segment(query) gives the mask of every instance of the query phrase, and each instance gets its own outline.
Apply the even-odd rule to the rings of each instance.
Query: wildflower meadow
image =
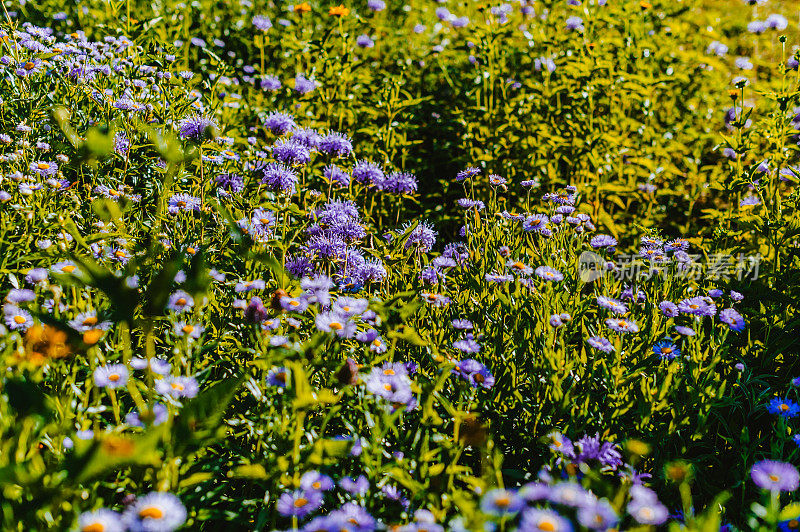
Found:
[[[800,2],[793,0],[318,0],[4,0],[0,21],[0,525],[2,531],[481,531],[800,531]]]

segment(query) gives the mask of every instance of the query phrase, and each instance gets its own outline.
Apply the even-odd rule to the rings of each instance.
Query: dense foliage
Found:
[[[0,521],[6,530],[323,530],[792,530],[800,528],[798,490],[800,354],[800,82],[796,2],[769,0],[556,0],[309,3],[43,0],[5,3],[0,35],[0,365]]]

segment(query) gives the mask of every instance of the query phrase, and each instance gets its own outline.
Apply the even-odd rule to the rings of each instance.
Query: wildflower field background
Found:
[[[354,0],[348,3],[256,1],[8,0],[0,18],[0,291],[0,528],[4,530],[156,531],[263,530],[344,531],[800,530],[800,204],[800,2],[771,0],[515,0],[507,3],[470,0]]]

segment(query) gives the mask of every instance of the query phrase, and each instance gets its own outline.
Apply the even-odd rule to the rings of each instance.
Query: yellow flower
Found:
[[[294,11],[300,13],[310,12],[311,11],[311,7],[306,1],[302,3],[294,6]]]
[[[334,16],[346,16],[350,14],[350,9],[345,7],[341,4],[338,6],[334,6],[329,9],[329,15]]]

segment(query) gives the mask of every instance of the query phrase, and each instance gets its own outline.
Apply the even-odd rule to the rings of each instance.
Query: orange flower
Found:
[[[101,445],[102,450],[108,455],[121,458],[126,458],[134,455],[135,447],[134,443],[130,439],[112,435],[104,439]]]
[[[639,4],[642,9],[648,9],[652,8],[652,4],[644,0],[641,0]]]
[[[350,14],[350,9],[345,7],[341,4],[338,6],[334,6],[329,9],[329,15],[334,16],[346,16]]]
[[[106,333],[101,329],[91,329],[83,333],[83,341],[88,345],[93,345],[97,343],[102,337]]]
[[[310,12],[311,11],[311,7],[306,1],[302,3],[294,6],[294,11],[300,13]]]
[[[70,354],[70,349],[67,343],[67,334],[63,331],[47,325],[43,326],[37,324],[31,327],[26,331],[25,338],[25,349],[26,355],[31,362],[37,365],[45,363],[47,359],[56,359],[65,357]]]

